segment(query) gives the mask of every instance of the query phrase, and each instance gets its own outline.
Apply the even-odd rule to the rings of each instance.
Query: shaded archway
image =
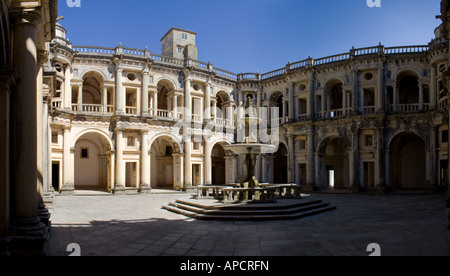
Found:
[[[329,100],[327,103],[326,109],[329,110],[338,110],[343,109],[343,85],[341,81],[336,79],[335,79],[328,81],[325,87],[326,94],[328,95]]]
[[[350,187],[349,174],[349,144],[343,137],[330,137],[324,140],[323,140],[319,148],[319,163],[317,169],[319,173],[318,177],[318,186],[323,188],[340,189],[346,189]]]
[[[286,146],[282,143],[280,143],[278,150],[274,155],[273,174],[273,182],[276,184],[287,184],[288,182],[288,151]]]
[[[180,169],[183,165],[177,157],[181,151],[180,145],[174,141],[174,139],[169,136],[162,135],[157,137],[151,142],[150,153],[150,177],[150,184],[152,189],[176,189],[181,188],[181,175]]]
[[[103,136],[95,132],[88,132],[77,139],[75,144],[74,159],[74,184],[76,190],[96,190],[107,191],[111,186],[111,166],[110,153],[111,149],[110,142],[106,140]]]
[[[226,184],[226,164],[225,159],[226,153],[224,148],[222,144],[216,144],[213,148],[211,154],[211,160],[212,164],[211,168],[212,178],[212,184],[215,185],[222,185]]]
[[[398,102],[401,106],[404,105],[419,104],[419,86],[418,77],[416,73],[412,71],[405,71],[400,73],[397,77],[398,97]]]
[[[395,136],[390,145],[390,170],[389,172],[391,181],[390,182],[393,189],[424,189],[427,187],[426,178],[426,145],[423,139],[413,133],[405,132],[407,133],[402,133]]]

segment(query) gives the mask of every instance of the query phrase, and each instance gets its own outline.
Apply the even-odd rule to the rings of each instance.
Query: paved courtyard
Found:
[[[449,252],[445,207],[443,195],[393,195],[379,196],[328,194],[314,194],[314,196],[337,206],[337,210],[293,221],[245,222],[198,221],[160,209],[163,204],[188,196],[183,194],[154,194],[133,196],[90,196],[56,197],[52,214],[52,227],[48,253],[53,256],[68,256],[67,246],[72,243],[80,244],[81,256],[106,256],[110,255],[129,256],[311,256],[368,256],[367,246],[372,243],[378,243],[381,248],[381,254],[387,256],[425,256],[429,255],[448,256]]]

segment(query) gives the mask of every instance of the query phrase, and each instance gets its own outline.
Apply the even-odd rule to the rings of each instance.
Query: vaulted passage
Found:
[[[393,140],[390,146],[390,173],[392,188],[397,189],[426,189],[426,158],[425,143],[421,138],[414,134],[410,133],[404,133],[396,136]]]
[[[225,155],[225,151],[222,145],[220,144],[216,144],[213,148],[211,156],[212,160],[212,184],[215,185],[222,185],[226,184],[226,176]]]
[[[273,166],[274,174],[273,172],[274,178],[274,183],[279,184],[284,184],[288,183],[288,172],[287,174],[288,166],[288,152],[286,147],[284,144],[280,144],[279,147],[278,151],[275,153],[275,157]]]
[[[320,150],[319,159],[319,178],[320,186],[323,187],[335,189],[342,189],[349,188],[349,153],[348,155],[349,148],[348,144],[344,139],[340,138],[331,138],[324,141],[321,146]]]
[[[74,161],[75,189],[80,190],[101,190],[106,191],[110,182],[110,160],[108,152],[110,151],[108,144],[101,136],[94,133],[87,133],[78,139],[75,145]]]

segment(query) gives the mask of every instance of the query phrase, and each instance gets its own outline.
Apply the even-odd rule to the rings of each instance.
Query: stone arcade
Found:
[[[280,125],[278,152],[262,155],[255,160],[255,176],[263,183],[293,183],[302,186],[305,191],[316,189],[344,189],[354,192],[363,190],[381,193],[402,189],[422,189],[430,192],[449,189],[449,74],[450,2],[443,0],[440,19],[443,23],[435,30],[435,38],[426,45],[397,47],[373,46],[322,58],[308,58],[266,73],[232,73],[197,60],[196,33],[173,27],[163,38],[161,56],[146,49],[133,49],[122,46],[112,47],[76,46],[66,39],[66,31],[57,21],[57,0],[2,0],[0,7],[1,23],[0,68],[0,254],[44,254],[49,221],[48,213],[54,194],[71,195],[81,190],[99,190],[114,194],[149,193],[153,189],[189,190],[202,185],[228,185],[241,182],[244,172],[243,159],[225,148],[235,143],[236,124],[244,114],[245,100],[250,96],[257,111],[277,107],[279,112],[266,117],[269,124]],[[193,123],[181,137],[173,133],[171,128],[181,120],[188,120]],[[206,137],[201,129],[206,125],[213,126]]]

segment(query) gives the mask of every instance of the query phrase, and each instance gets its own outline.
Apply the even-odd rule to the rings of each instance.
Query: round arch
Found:
[[[319,142],[316,148],[316,152],[318,153],[316,162],[317,166],[316,170],[317,174],[317,185],[323,188],[340,189],[349,188],[350,171],[349,162],[349,149],[351,145],[347,137],[334,134],[325,137]]]
[[[157,87],[158,86],[161,84],[165,85],[169,90],[169,91],[174,90],[175,90],[179,87],[177,87],[177,82],[173,79],[169,77],[165,76],[162,76],[155,81]]]
[[[74,157],[74,188],[82,190],[88,189],[91,190],[108,190],[112,187],[111,183],[112,175],[110,154],[113,147],[111,139],[101,131],[92,129],[88,129],[79,133],[73,140]]]
[[[87,134],[96,134],[102,137],[104,141],[108,144],[109,148],[112,149],[114,148],[114,144],[111,137],[105,132],[101,130],[90,128],[92,129],[87,128],[89,129],[85,129],[76,134],[72,140],[72,144],[71,146],[72,148],[75,147],[76,142],[83,136]]]
[[[90,69],[85,71],[80,74],[80,79],[83,80],[88,77],[94,77],[99,83],[103,83],[107,78],[105,73],[97,69]]]
[[[163,138],[168,142],[169,142],[174,149],[176,151],[173,153],[183,153],[183,147],[180,141],[170,133],[163,132],[165,133],[160,133],[155,135],[149,139],[149,148],[151,148],[154,142],[159,138]]]
[[[401,131],[392,136],[388,143],[389,155],[389,164],[387,173],[389,177],[389,186],[394,189],[426,189],[429,178],[427,167],[429,160],[427,150],[427,143],[425,139],[413,131]]]

